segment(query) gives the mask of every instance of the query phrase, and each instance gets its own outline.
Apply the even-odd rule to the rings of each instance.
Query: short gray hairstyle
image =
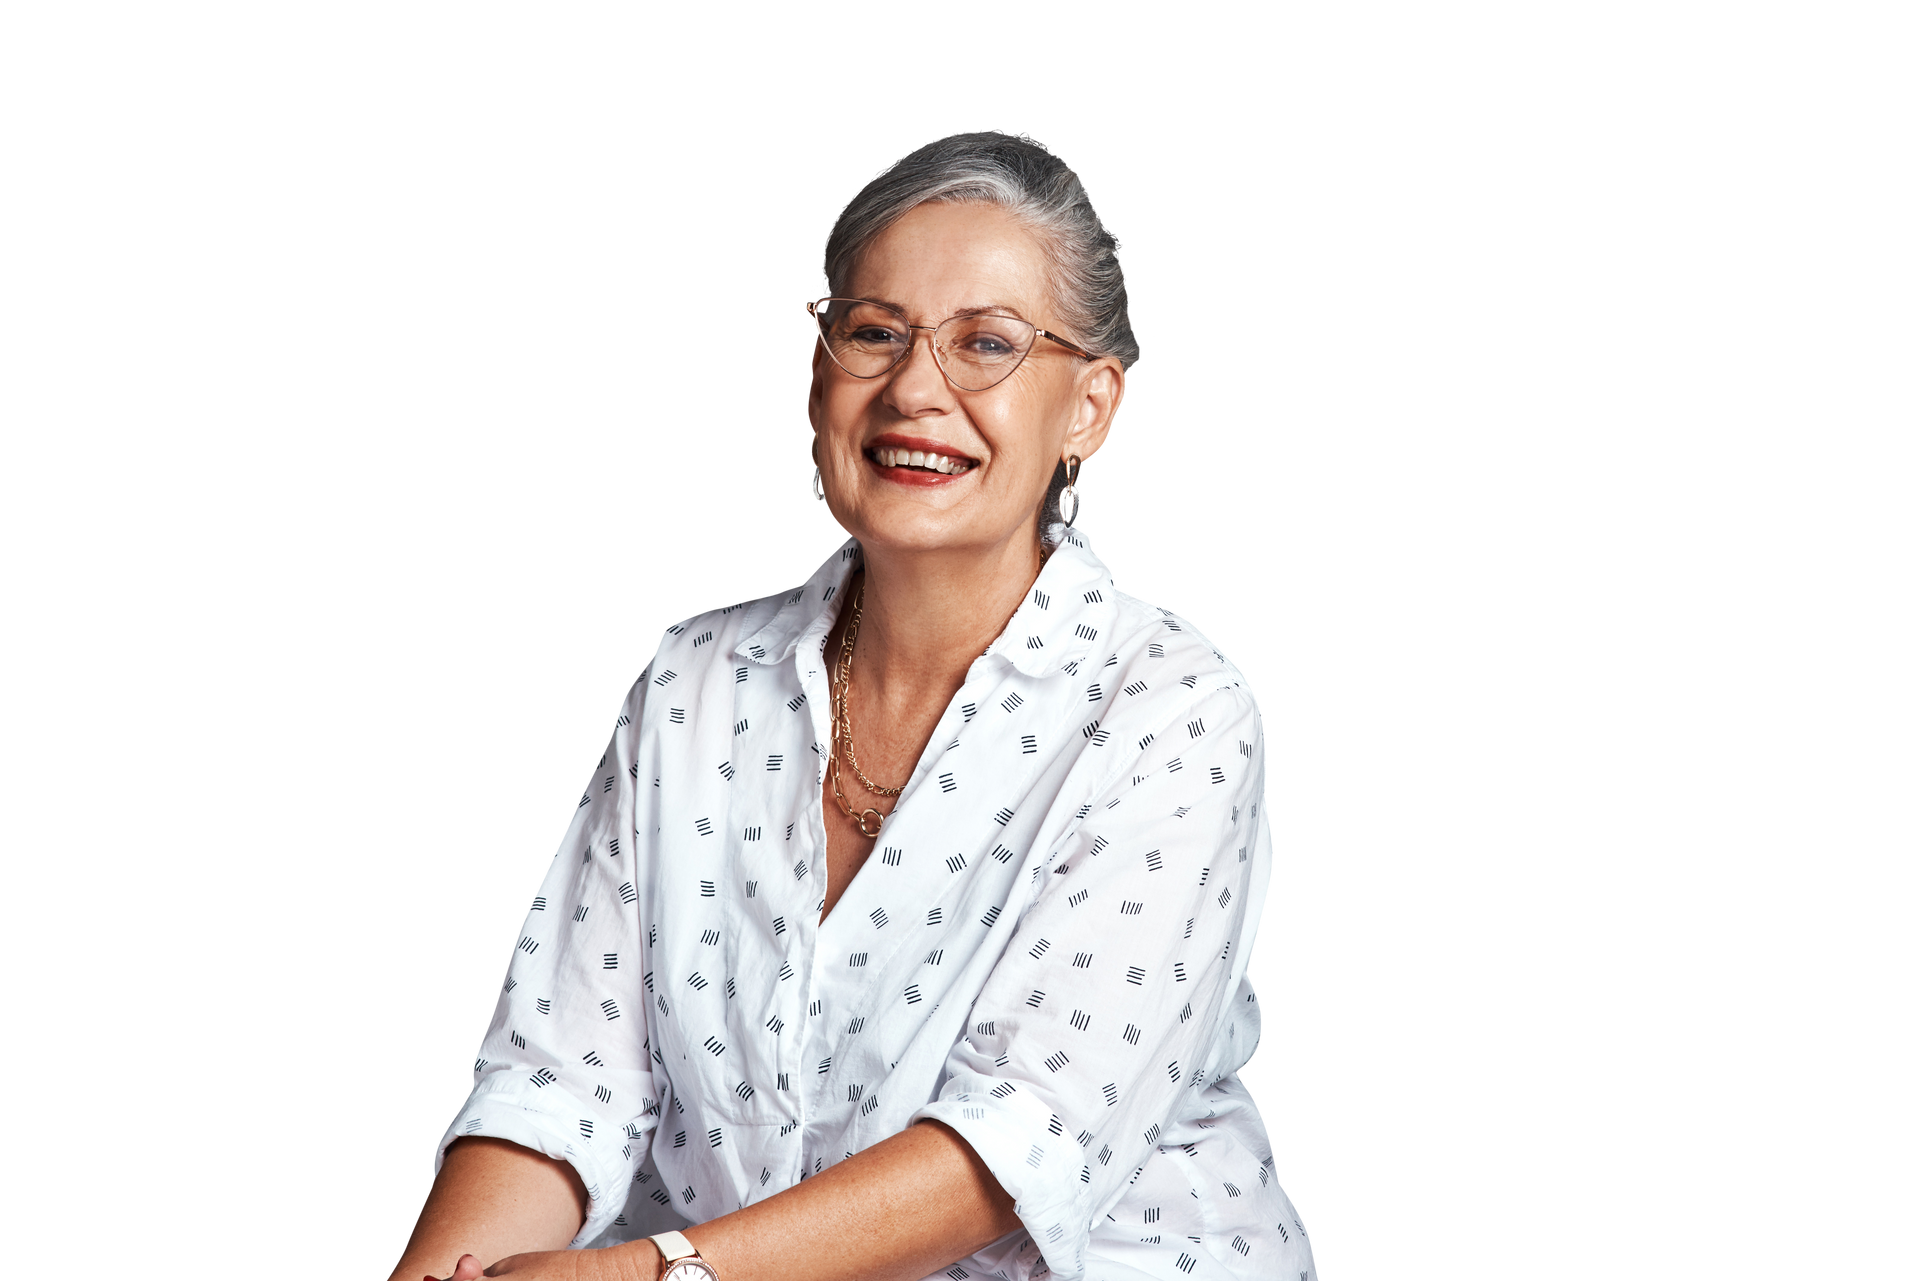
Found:
[[[1138,361],[1139,349],[1130,324],[1124,280],[1117,256],[1118,242],[1102,225],[1079,178],[1061,160],[1031,138],[995,132],[955,134],[916,149],[867,184],[842,211],[826,243],[825,268],[830,293],[843,296],[861,254],[871,241],[918,205],[930,202],[979,203],[1002,207],[1036,233],[1050,261],[1055,306],[1070,337],[1095,355],[1117,359],[1125,369]]]

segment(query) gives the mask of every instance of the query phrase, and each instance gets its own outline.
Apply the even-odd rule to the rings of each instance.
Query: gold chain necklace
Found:
[[[905,786],[883,787],[868,778],[858,764],[854,751],[852,729],[848,701],[853,654],[861,620],[864,594],[864,581],[855,596],[832,684],[831,748],[828,765],[833,794],[843,810],[865,837],[876,837],[886,816],[872,807],[856,812],[843,794],[840,781],[839,760],[842,756],[862,784],[874,795],[893,797],[900,795]]]

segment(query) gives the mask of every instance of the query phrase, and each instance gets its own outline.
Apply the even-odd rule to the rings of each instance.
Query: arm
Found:
[[[685,1234],[724,1281],[915,1281],[1003,1237],[1021,1226],[1012,1202],[968,1144],[939,1122],[923,1121],[766,1200],[685,1230]],[[501,1261],[488,1274],[537,1281],[546,1277],[614,1281],[655,1281],[661,1256],[649,1240],[598,1251],[525,1254]],[[552,1197],[547,1241],[564,1245],[579,1215]],[[529,1205],[533,1199],[507,1195],[506,1205]],[[419,1281],[396,1271],[394,1281]]]
[[[916,1124],[765,1201],[689,1229],[684,1233],[725,1281],[916,1281],[1019,1228],[1012,1202],[969,1145],[941,1123]],[[643,1242],[647,1254],[657,1261],[655,1248]]]
[[[648,1144],[659,1104],[650,1065],[643,983],[645,939],[638,919],[649,884],[619,837],[653,821],[635,797],[638,737],[646,680],[644,675],[629,695],[606,752],[592,772],[565,836],[526,917],[492,1021],[480,1047],[474,1089],[440,1141],[442,1162],[410,1242],[392,1275],[398,1281],[447,1276],[465,1252],[491,1262],[514,1252],[563,1247],[584,1234],[596,1237],[614,1220]]]
[[[1160,708],[1137,756],[1123,757],[1065,841],[1049,852],[1051,867],[969,1013],[970,1028],[949,1056],[939,1098],[916,1112],[917,1119],[942,1121],[964,1138],[1017,1201],[1022,1223],[1054,1276],[1086,1274],[1091,1235],[1147,1162],[1204,1129],[1205,1091],[1244,1062],[1259,1034],[1253,1008],[1236,998],[1267,878],[1271,850],[1260,812],[1263,755],[1257,710],[1243,689],[1220,687],[1184,707]],[[1115,711],[1107,721],[1121,742],[1149,726]],[[1265,1181],[1269,1174],[1248,1154],[1245,1176]]]
[[[589,1199],[573,1167],[503,1140],[476,1137],[460,1139],[451,1145],[401,1260],[392,1273],[392,1281],[419,1281],[424,1276],[451,1275],[460,1256],[467,1253],[489,1261],[526,1249],[562,1249],[572,1240],[584,1219]]]

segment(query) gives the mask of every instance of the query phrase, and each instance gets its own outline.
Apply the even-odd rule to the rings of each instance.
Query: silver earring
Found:
[[[820,469],[816,467],[813,477],[813,491],[817,500],[824,501],[825,497]]]
[[[1080,506],[1080,500],[1075,486],[1081,463],[1079,456],[1072,456],[1066,465],[1067,475],[1067,484],[1060,494],[1063,524],[1069,528],[1074,525]],[[1070,498],[1072,502],[1070,512],[1065,506]]]

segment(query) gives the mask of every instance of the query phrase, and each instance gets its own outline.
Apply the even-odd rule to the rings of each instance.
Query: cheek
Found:
[[[1068,429],[1078,397],[1079,385],[1073,369],[1064,360],[1050,359],[1045,361],[1029,359],[1016,369],[1009,379],[1021,411],[1038,432],[1051,440],[1057,435],[1063,439]]]
[[[864,386],[853,387],[828,385],[814,393],[812,426],[821,443],[813,449],[820,455],[820,471],[847,474],[860,466],[860,424],[865,423],[871,396]]]
[[[1009,470],[1043,472],[1049,475],[1070,427],[1072,406],[1071,385],[1062,387],[1062,380],[1042,372],[1029,373],[1023,364],[1003,385],[1006,394],[995,398],[989,411],[977,419],[993,444],[999,461],[1014,464]]]
[[[815,401],[815,427],[824,434],[835,435],[857,432],[879,390],[876,384],[844,378],[828,378],[823,383]]]

